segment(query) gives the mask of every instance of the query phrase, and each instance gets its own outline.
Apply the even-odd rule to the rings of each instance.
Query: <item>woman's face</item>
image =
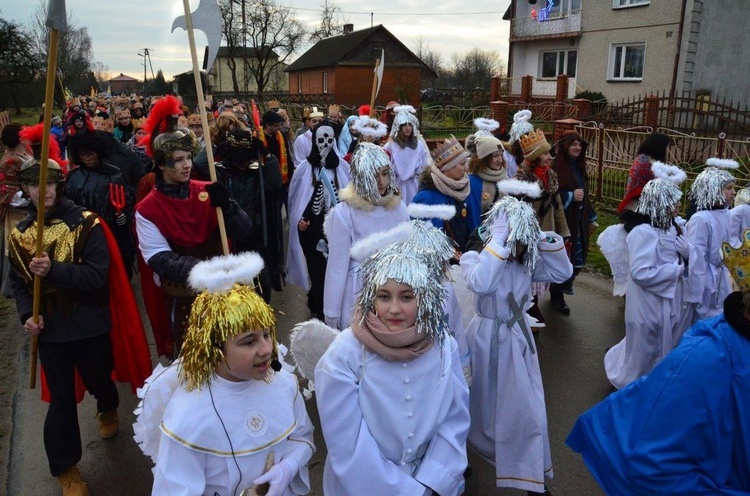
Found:
[[[216,371],[218,375],[227,380],[234,382],[239,382],[251,380],[263,380],[269,372],[273,345],[271,335],[269,330],[250,331],[236,335],[227,341],[223,347],[224,360],[218,366]]]
[[[387,328],[389,331],[394,332],[404,330],[415,325],[418,310],[416,297],[411,287],[407,285],[399,283],[389,278],[387,282],[379,287],[376,295],[375,304],[375,313]]]
[[[735,182],[728,182],[723,188],[723,192],[725,200],[728,205],[733,206],[736,193],[735,186]]]
[[[569,146],[567,150],[568,155],[571,159],[575,159],[579,157],[581,153],[582,149],[582,145],[580,141],[574,140]]]
[[[350,134],[354,136],[357,136],[359,133],[356,128],[356,120],[351,120],[348,125],[349,127]]]
[[[400,130],[404,137],[408,138],[412,135],[413,131],[413,127],[412,124],[408,123],[407,124],[403,124],[400,128]]]
[[[536,167],[542,168],[547,167],[549,166],[552,160],[551,154],[548,152],[546,152],[538,158],[537,165]]]
[[[447,177],[453,180],[459,180],[463,178],[466,174],[467,164],[464,162],[463,164],[455,166],[448,170],[442,173]]]
[[[383,196],[387,193],[388,187],[390,183],[390,166],[384,166],[376,171],[376,178],[378,191],[381,196]]]
[[[489,168],[496,171],[502,170],[505,166],[505,162],[503,156],[503,151],[497,151],[492,154],[492,159],[489,165]]]

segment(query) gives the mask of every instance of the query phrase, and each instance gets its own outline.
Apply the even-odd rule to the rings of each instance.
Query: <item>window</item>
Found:
[[[555,17],[567,14],[572,11],[576,11],[581,9],[581,0],[555,0],[555,4],[550,8],[549,13],[549,17]],[[550,0],[547,0],[547,6],[549,6]]]
[[[322,87],[323,93],[328,93],[328,77],[327,72],[323,72],[322,77],[323,77],[322,82]]]
[[[642,80],[643,74],[645,55],[645,43],[639,43],[635,44],[627,44],[611,45],[610,50],[608,79],[615,80]]]
[[[541,78],[554,78],[561,74],[565,74],[571,77],[576,77],[577,57],[577,50],[564,51],[541,52],[541,65],[539,73]]]
[[[298,93],[302,93],[302,75],[298,73],[297,77]]]
[[[613,9],[631,7],[642,5],[646,5],[650,3],[650,0],[613,0]]]

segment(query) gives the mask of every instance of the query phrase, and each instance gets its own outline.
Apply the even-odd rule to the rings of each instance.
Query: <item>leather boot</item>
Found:
[[[98,427],[100,435],[103,439],[109,439],[115,436],[119,431],[119,417],[116,409],[103,412],[97,414],[98,422]]]
[[[57,477],[60,488],[61,486],[63,496],[88,496],[89,492],[88,493],[87,485],[83,480],[77,467],[75,465]]]

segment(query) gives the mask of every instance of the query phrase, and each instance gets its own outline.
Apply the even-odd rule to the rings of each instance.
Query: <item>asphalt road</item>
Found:
[[[622,298],[611,297],[611,282],[583,273],[576,282],[576,295],[566,298],[573,314],[567,318],[558,314],[549,306],[548,297],[542,299],[542,308],[548,320],[547,327],[536,337],[546,395],[555,477],[548,486],[554,496],[593,496],[603,494],[578,456],[564,445],[564,440],[578,415],[613,391],[604,374],[602,359],[606,349],[616,343],[624,334]],[[133,411],[138,402],[127,385],[119,385],[121,432],[115,439],[105,440],[99,439],[95,417],[95,402],[89,395],[79,406],[79,418],[84,449],[83,458],[79,466],[92,495],[121,496],[146,495],[150,493],[152,479],[150,458],[145,457],[132,439]],[[27,383],[28,346],[23,346],[14,365],[19,368],[13,384],[1,384],[3,389],[15,389],[12,405],[12,429],[6,481],[0,480],[0,494],[6,487],[8,495],[59,495],[57,483],[49,474],[41,435],[47,405],[39,400],[39,390],[29,390]],[[303,293],[296,287],[288,286],[283,293],[274,293],[272,304],[279,313],[278,324],[280,340],[288,344],[289,332],[293,325],[309,317]],[[523,495],[519,491],[499,490],[494,487],[494,468],[472,454],[473,475],[467,479],[466,495]],[[311,462],[312,494],[320,495],[325,448],[320,431],[316,428],[315,439],[318,449]],[[314,424],[319,425],[315,401],[308,401],[307,407]]]

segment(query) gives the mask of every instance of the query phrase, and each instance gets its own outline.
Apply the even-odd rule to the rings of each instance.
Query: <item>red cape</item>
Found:
[[[110,333],[114,362],[113,380],[120,382],[130,382],[132,392],[135,393],[137,388],[141,387],[152,372],[151,358],[144,330],[133,292],[126,274],[116,241],[106,223],[100,219],[110,253],[110,263],[108,277],[112,326]],[[50,396],[43,367],[41,369],[42,401],[50,402]],[[85,388],[80,377],[76,371],[76,399],[78,403],[84,398]]]

